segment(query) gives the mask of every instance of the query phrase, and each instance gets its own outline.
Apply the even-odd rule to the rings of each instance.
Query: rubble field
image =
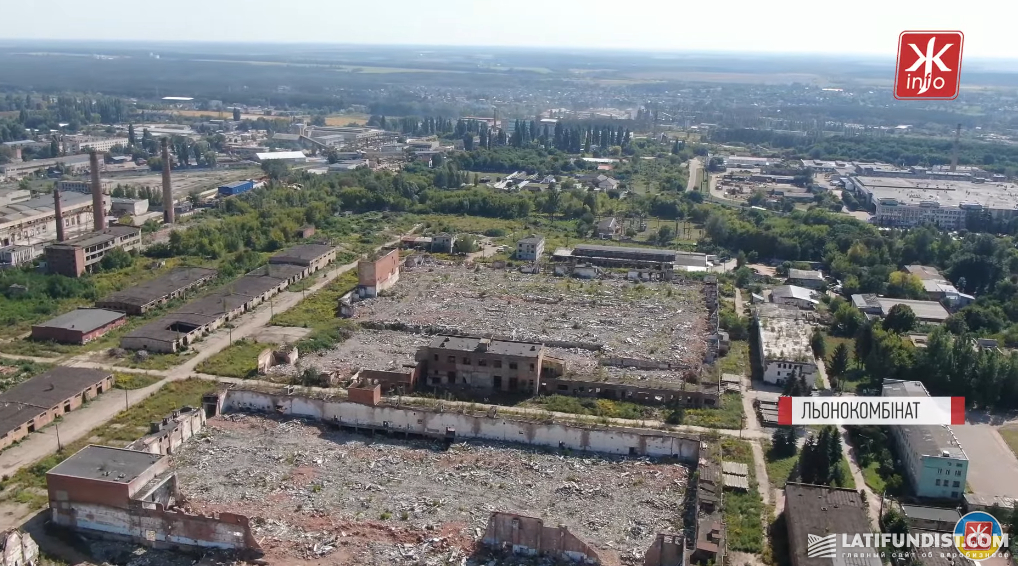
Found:
[[[296,365],[281,365],[270,368],[269,372],[270,378],[279,376],[290,377],[296,376],[308,368],[313,368],[319,371],[337,371],[340,376],[348,377],[360,369],[385,370],[398,371],[406,364],[416,364],[415,355],[418,349],[432,341],[430,336],[385,330],[381,331],[362,329],[353,336],[329,350],[314,353],[299,359]]]
[[[470,335],[492,334],[508,336],[517,340],[584,342],[602,344],[601,353],[579,348],[554,348],[550,355],[568,360],[567,374],[580,372],[579,379],[601,370],[619,378],[622,373],[612,368],[597,370],[597,356],[627,357],[699,367],[707,349],[707,314],[702,285],[699,281],[651,282],[636,283],[627,281],[619,274],[616,278],[582,281],[545,275],[522,274],[515,270],[438,264],[403,269],[399,282],[382,296],[355,303],[354,320],[445,327]],[[655,380],[670,379],[669,372],[653,372]]]
[[[543,518],[548,526],[563,525],[598,551],[605,564],[640,564],[657,533],[681,528],[681,510],[690,470],[681,464],[649,459],[580,454],[572,455],[515,445],[476,441],[457,443],[446,449],[439,443],[364,436],[332,430],[320,423],[231,414],[209,420],[206,430],[172,457],[180,488],[195,511],[230,511],[247,515],[270,564],[307,560],[312,563],[375,565],[404,564],[528,564],[519,557],[503,562],[479,546],[491,512],[502,511]]]

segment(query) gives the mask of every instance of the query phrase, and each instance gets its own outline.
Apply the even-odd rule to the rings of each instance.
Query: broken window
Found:
[[[471,361],[470,358],[464,356],[462,364],[463,363],[465,365],[471,365]]]
[[[514,369],[514,370],[518,368],[518,366],[516,362],[510,362],[509,365],[509,369]]]
[[[535,368],[535,365],[532,363],[530,365],[529,363],[529,368],[532,372]]]
[[[480,359],[477,365],[482,367],[487,366],[487,360],[483,359]]]
[[[502,361],[500,360],[495,360],[493,363],[493,367],[497,368],[501,368],[502,366]]]
[[[493,387],[497,389],[501,389],[502,387],[502,377],[497,375],[493,377]]]
[[[438,354],[434,354],[434,361],[438,361],[439,359],[439,358]]]
[[[449,363],[455,363],[455,356],[448,356],[447,361]]]

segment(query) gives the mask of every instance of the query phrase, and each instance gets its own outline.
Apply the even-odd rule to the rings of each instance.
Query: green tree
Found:
[[[274,181],[279,181],[285,178],[289,173],[289,166],[284,161],[276,159],[271,159],[261,163],[261,169]]]
[[[672,226],[668,225],[664,225],[659,228],[656,236],[656,240],[659,245],[665,246],[672,242],[675,237],[675,232]]]
[[[918,299],[925,299],[927,296],[922,282],[918,276],[908,273],[900,271],[894,271],[889,276],[887,287],[887,295],[895,298]]]
[[[241,115],[241,111],[239,108],[235,107],[232,109],[233,121],[237,122],[241,121],[242,116]]]
[[[831,359],[828,365],[827,369],[829,377],[833,379],[840,379],[848,370],[850,359],[850,354],[849,349],[844,342],[840,342],[836,347],[832,354]]]
[[[128,267],[133,264],[134,258],[127,252],[119,248],[115,248],[105,253],[100,262],[100,266],[104,271],[108,271],[120,269]]]
[[[811,336],[810,344],[815,357],[824,359],[826,355],[826,346],[824,336],[820,328],[815,328]]]
[[[135,130],[133,124],[129,124],[128,131],[128,143],[132,146],[136,145],[137,141],[135,135]]]
[[[917,318],[910,306],[903,304],[897,304],[891,308],[883,321],[882,325],[884,329],[893,332],[902,334],[911,331],[917,325]]]

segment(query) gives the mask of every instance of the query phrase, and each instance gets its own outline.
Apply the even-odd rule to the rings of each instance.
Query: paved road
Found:
[[[951,428],[970,460],[967,475],[967,481],[974,493],[1005,496],[1014,498],[1019,497],[1019,462],[993,425],[972,423],[964,425],[956,425]]]
[[[688,162],[688,184],[687,191],[698,191],[700,175],[703,169],[703,165],[698,157],[693,157]]]
[[[58,449],[57,436],[59,432],[60,443],[65,445],[80,439],[92,429],[105,423],[127,407],[139,403],[170,381],[185,379],[193,374],[198,364],[226,348],[230,342],[230,333],[226,328],[222,328],[195,345],[197,355],[180,365],[166,371],[149,371],[145,373],[164,377],[160,381],[146,388],[127,392],[118,390],[102,395],[84,407],[64,416],[58,426],[47,427],[30,435],[20,443],[0,453],[0,474],[6,475],[11,474],[23,467],[35,463]],[[272,314],[284,312],[304,299],[305,293],[282,293],[234,322],[232,337],[236,340],[246,337],[268,324]],[[341,274],[356,268],[357,260],[326,272],[307,292],[312,293],[326,286]],[[108,369],[120,372],[132,370],[89,361],[90,352],[65,361],[62,365]],[[400,239],[395,239],[384,245],[395,245]],[[49,364],[59,360],[48,359]],[[416,225],[409,233],[418,230]]]

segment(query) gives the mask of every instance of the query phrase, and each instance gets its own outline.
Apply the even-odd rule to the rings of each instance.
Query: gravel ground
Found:
[[[490,513],[499,510],[541,517],[550,525],[563,524],[612,563],[639,564],[656,534],[678,523],[689,470],[683,465],[649,460],[535,451],[514,445],[474,442],[459,443],[445,450],[430,442],[385,440],[374,442],[369,437],[338,432],[300,421],[278,421],[252,415],[231,415],[210,420],[202,438],[189,443],[174,457],[180,487],[194,509],[208,511],[230,510],[252,516],[256,538],[262,539],[268,557],[281,560],[329,558],[329,564],[458,563],[478,563],[481,552],[475,544],[484,531]],[[479,563],[490,564],[487,556]]]

